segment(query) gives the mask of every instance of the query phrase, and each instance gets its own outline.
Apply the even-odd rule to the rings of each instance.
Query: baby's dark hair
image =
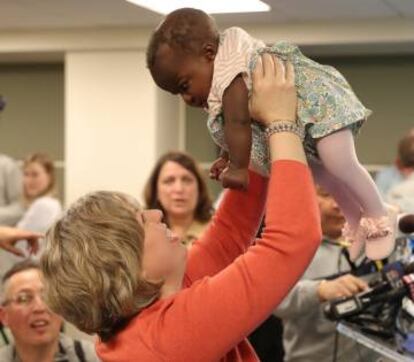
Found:
[[[200,10],[191,8],[183,8],[174,11],[167,15],[166,17],[153,33],[148,44],[146,56],[147,68],[152,69],[155,63],[158,50],[162,44],[167,44],[173,49],[178,49],[185,52],[197,54],[201,51],[203,44],[210,42],[218,46],[219,37],[219,33],[214,19],[204,12]]]

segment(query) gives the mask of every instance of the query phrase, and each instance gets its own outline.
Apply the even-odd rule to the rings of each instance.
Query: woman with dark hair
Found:
[[[146,185],[144,193],[146,208],[151,209],[159,209],[163,211],[164,221],[170,228],[172,232],[178,236],[183,243],[190,246],[194,240],[198,238],[207,225],[211,218],[212,214],[212,205],[205,179],[195,160],[189,155],[183,152],[177,151],[173,151],[167,153],[160,157],[154,168]]]

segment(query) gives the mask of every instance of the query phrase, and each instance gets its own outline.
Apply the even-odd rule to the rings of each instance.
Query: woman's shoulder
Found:
[[[199,238],[206,228],[209,222],[210,221],[199,221],[195,220],[187,231],[183,241],[186,245],[191,245],[195,240],[199,239]]]
[[[38,198],[31,204],[29,208],[34,209],[46,209],[44,208],[51,209],[56,209],[61,210],[62,208],[60,201],[56,198],[51,196],[43,196]]]
[[[39,198],[32,202],[26,211],[22,218],[17,225],[20,228],[41,232],[45,232],[48,228],[52,222],[60,216],[62,212],[62,206],[58,200],[50,196],[45,196]]]
[[[190,227],[188,231],[188,234],[192,234],[197,237],[202,233],[207,226],[210,221],[211,220],[205,221],[201,221],[195,220]]]

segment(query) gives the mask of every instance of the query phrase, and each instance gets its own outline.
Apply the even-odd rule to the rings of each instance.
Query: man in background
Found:
[[[351,270],[351,265],[345,249],[340,240],[345,219],[334,199],[321,188],[317,187],[317,198],[320,211],[323,240],[308,268],[300,280],[274,312],[274,314],[282,319],[284,329],[283,340],[286,362],[330,362],[334,360],[340,362],[358,361],[365,362],[377,361],[378,356],[355,342],[343,336],[337,335],[336,324],[326,319],[323,310],[324,303],[339,297],[348,297],[363,291],[369,287],[366,282],[350,273],[331,279],[332,275],[345,273]]]
[[[75,340],[60,333],[63,321],[61,317],[52,312],[46,305],[43,298],[43,292],[44,288],[41,271],[39,265],[32,261],[26,260],[15,265],[4,275],[1,287],[0,321],[9,328],[15,342],[0,349],[0,362],[13,362],[17,361],[28,362],[36,361],[49,362],[98,362],[96,355],[93,344],[89,342]]]
[[[414,129],[413,129],[404,137],[403,137],[399,144],[398,151],[398,166],[401,177],[401,181],[393,185],[385,195],[385,201],[396,206],[400,209],[400,212],[407,213],[414,213]]]
[[[414,128],[412,128],[401,138],[398,144],[398,148],[397,157],[393,165],[385,168],[378,173],[375,178],[375,182],[379,191],[384,198],[392,188],[399,183],[404,180],[404,171],[403,173],[404,165],[404,155],[401,154],[401,144],[409,142],[413,142],[412,139],[414,139]]]

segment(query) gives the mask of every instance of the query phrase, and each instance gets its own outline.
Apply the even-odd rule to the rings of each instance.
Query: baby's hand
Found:
[[[215,161],[214,161],[210,169],[209,176],[211,178],[217,180],[219,180],[222,173],[228,166],[228,161],[226,158],[220,157]]]
[[[249,178],[248,169],[242,168],[236,168],[231,164],[221,173],[220,179],[224,188],[229,188],[242,190],[246,190],[248,186],[249,182]]]

